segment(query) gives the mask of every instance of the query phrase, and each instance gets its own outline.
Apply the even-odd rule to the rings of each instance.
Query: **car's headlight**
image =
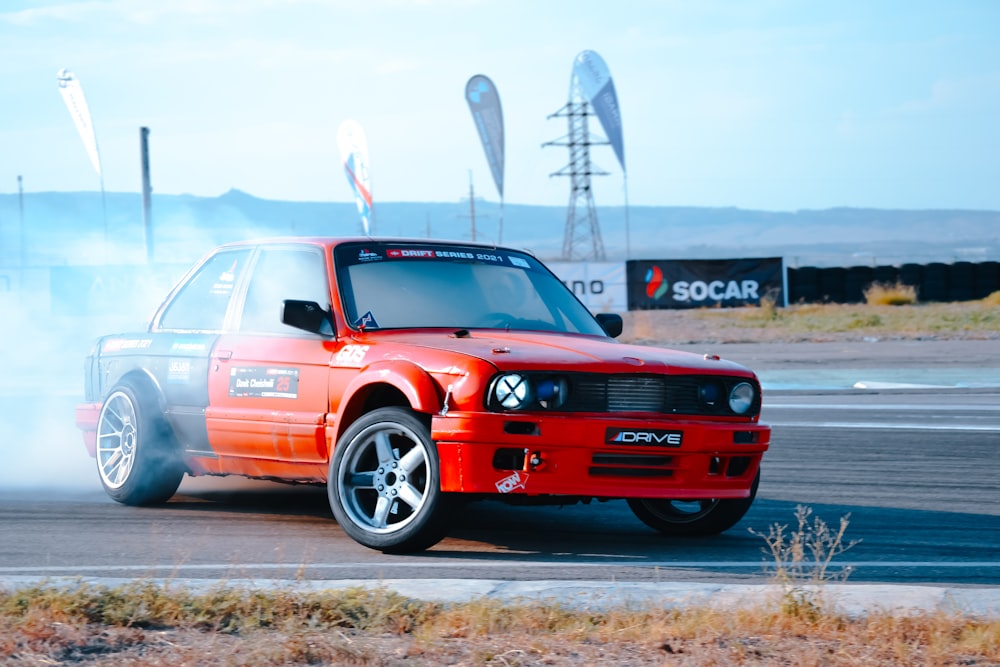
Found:
[[[732,387],[729,393],[729,406],[732,411],[737,414],[744,414],[748,412],[754,404],[756,397],[756,392],[754,388],[750,383],[744,382],[740,382]]]
[[[510,410],[518,410],[523,409],[529,405],[531,400],[531,388],[527,376],[515,373],[508,373],[498,377],[493,384],[491,395],[492,400],[502,408]]]
[[[498,375],[491,384],[488,395],[488,405],[495,410],[526,410],[531,409],[552,410],[557,409],[564,404],[568,395],[568,382],[565,377],[511,372]]]
[[[698,386],[698,396],[700,401],[705,404],[712,407],[716,406],[725,395],[725,391],[721,382],[706,382]]]
[[[562,406],[568,395],[568,383],[565,378],[557,377],[547,377],[539,380],[534,384],[535,397],[541,408],[548,409],[556,409]]]

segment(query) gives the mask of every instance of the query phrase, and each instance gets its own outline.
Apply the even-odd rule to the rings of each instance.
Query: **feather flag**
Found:
[[[346,175],[354,193],[358,210],[362,220],[363,233],[369,235],[374,234],[374,224],[371,182],[368,166],[368,154],[366,136],[360,124],[353,120],[345,120],[340,125],[337,137],[338,147],[344,164]]]
[[[574,62],[574,74],[588,100],[593,107],[624,172],[625,164],[621,111],[614,84],[607,65],[600,55],[589,49],[578,54]]]
[[[86,100],[80,82],[69,69],[62,68],[57,73],[57,78],[59,90],[82,139],[91,162],[99,176],[103,179],[99,151],[95,132]]]
[[[502,200],[504,189],[504,128],[502,110],[497,89],[489,78],[483,75],[473,75],[466,84],[466,99],[473,117],[498,193]]]

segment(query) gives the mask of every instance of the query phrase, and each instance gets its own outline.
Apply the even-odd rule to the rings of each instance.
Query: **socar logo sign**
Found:
[[[645,282],[646,295],[651,299],[658,300],[665,294],[668,289],[668,283],[664,277],[661,269],[657,266],[652,266],[646,271]]]

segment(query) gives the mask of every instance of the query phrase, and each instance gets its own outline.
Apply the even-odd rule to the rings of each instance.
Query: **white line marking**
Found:
[[[1000,432],[1000,426],[949,425],[933,424],[899,424],[868,422],[784,422],[765,419],[770,426],[813,428],[843,428],[891,430],[921,430],[944,431]]]
[[[995,411],[1000,413],[1000,405],[990,404],[978,405],[974,404],[960,405],[931,405],[909,404],[841,404],[799,403],[791,404],[764,402],[763,409],[801,409],[824,410],[854,410],[897,411],[920,411],[925,412],[929,411],[940,412],[945,411],[968,412]]]
[[[23,573],[134,572],[167,570],[173,572],[261,570],[287,570],[298,571],[321,570],[339,570],[374,567],[379,569],[416,567],[423,569],[474,568],[493,568],[504,565],[500,561],[479,562],[432,563],[421,561],[386,563],[322,563],[298,565],[288,564],[254,564],[234,565],[230,563],[219,564],[153,565],[0,567],[0,573],[8,574]],[[575,563],[563,561],[518,561],[518,569],[529,568],[564,569],[570,567],[590,568],[594,567],[673,568],[715,569],[720,568],[773,568],[772,561],[658,561],[652,562],[614,561],[586,562]],[[856,561],[832,564],[838,568],[850,567],[895,568],[1000,568],[1000,561],[941,562],[937,561]],[[821,566],[819,562],[801,564],[807,568]]]

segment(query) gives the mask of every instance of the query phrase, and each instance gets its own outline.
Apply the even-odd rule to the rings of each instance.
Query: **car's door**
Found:
[[[269,461],[313,464],[327,460],[325,421],[329,406],[328,382],[332,343],[320,337],[283,324],[280,319],[283,299],[314,300],[329,309],[330,293],[327,263],[321,247],[307,244],[260,246],[251,261],[249,278],[234,322],[235,330],[220,335],[212,352],[209,376],[209,406],[206,417],[210,443],[214,452],[221,455]],[[296,476],[287,466],[262,464],[252,474],[262,476]]]
[[[250,248],[236,248],[218,251],[191,272],[154,316],[149,339],[116,343],[123,348],[129,345],[140,348],[145,347],[148,358],[143,365],[154,377],[162,392],[165,403],[165,415],[176,433],[179,444],[191,455],[211,454],[205,423],[205,413],[208,402],[208,378],[211,352],[226,322],[230,304],[250,254]]]

